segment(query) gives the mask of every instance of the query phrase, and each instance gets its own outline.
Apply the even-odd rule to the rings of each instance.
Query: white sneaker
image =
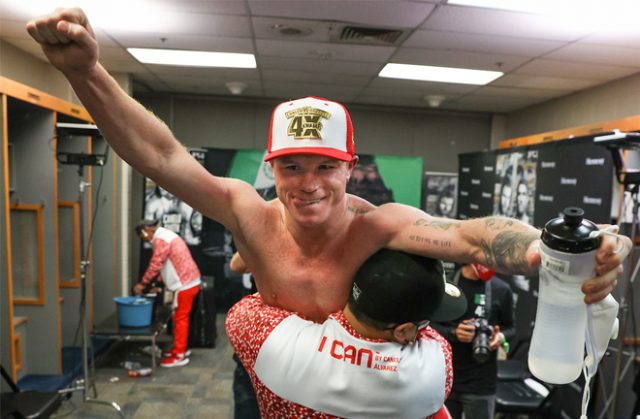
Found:
[[[164,351],[162,351],[162,356],[165,357],[169,357],[173,355],[174,354],[172,349]],[[189,357],[191,354],[191,352],[188,348],[184,354],[184,356]]]
[[[175,367],[180,367],[188,364],[189,362],[189,358],[187,357],[183,354],[184,355],[173,355],[165,358],[160,362],[160,366],[168,368]]]

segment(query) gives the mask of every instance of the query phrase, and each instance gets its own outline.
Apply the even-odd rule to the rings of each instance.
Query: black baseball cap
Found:
[[[137,234],[141,234],[140,233],[144,228],[149,227],[157,226],[159,224],[159,220],[155,219],[143,219],[134,228]]]
[[[366,260],[356,274],[353,282],[351,299],[361,312],[372,319],[389,324],[395,323],[418,322],[426,320],[437,321],[447,321],[459,318],[465,313],[467,306],[466,298],[455,285],[446,282],[444,271],[441,261],[426,257],[409,254],[401,251],[382,249]]]

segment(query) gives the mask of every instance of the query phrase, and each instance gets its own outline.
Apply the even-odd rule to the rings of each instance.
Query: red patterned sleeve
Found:
[[[170,244],[163,240],[158,238],[153,240],[153,252],[152,257],[146,270],[140,282],[147,285],[153,278],[157,276],[166,260],[169,256],[170,250]]]
[[[425,328],[423,333],[427,336],[437,341],[440,345],[442,349],[445,361],[446,374],[445,391],[445,401],[449,396],[452,388],[453,380],[452,355],[452,351],[450,343],[441,335],[437,331],[431,327]]]
[[[249,370],[253,368],[261,346],[272,331],[280,322],[291,315],[291,312],[264,304],[258,293],[245,297],[233,306],[227,314],[225,325],[228,338],[242,364]]]

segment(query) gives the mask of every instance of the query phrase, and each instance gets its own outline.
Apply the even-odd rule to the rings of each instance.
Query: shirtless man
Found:
[[[52,13],[29,22],[26,29],[41,46],[49,61],[63,73],[109,143],[120,156],[140,172],[189,204],[196,210],[226,226],[233,234],[237,246],[252,273],[265,303],[300,313],[321,322],[331,313],[341,309],[347,300],[351,280],[360,265],[372,254],[385,247],[445,260],[482,263],[504,273],[534,274],[540,261],[538,246],[539,231],[519,221],[500,217],[492,217],[461,221],[435,218],[415,208],[393,203],[377,207],[362,199],[346,193],[346,183],[357,161],[353,147],[353,131],[348,113],[340,104],[326,100],[308,98],[282,104],[274,112],[268,159],[272,165],[278,199],[266,202],[256,192],[252,186],[239,180],[216,177],[206,171],[175,138],[167,126],[124,92],[98,62],[98,45],[88,19],[80,9],[58,9]],[[607,237],[596,254],[596,277],[584,282],[585,302],[590,303],[603,299],[615,286],[620,265],[632,244],[627,238],[624,251],[614,255],[615,241]],[[303,139],[295,139],[302,125],[291,125],[294,121],[312,124],[302,135]]]

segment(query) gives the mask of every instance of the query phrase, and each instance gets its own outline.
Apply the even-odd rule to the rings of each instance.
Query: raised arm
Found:
[[[28,22],[26,27],[31,36],[40,44],[50,63],[63,73],[107,140],[116,153],[140,172],[189,204],[197,210],[229,227],[236,222],[234,214],[229,203],[232,199],[233,189],[237,183],[212,176],[197,162],[190,155],[176,139],[166,125],[123,91],[115,81],[98,62],[98,45],[92,28],[83,10],[77,9],[58,9],[52,13]]]
[[[540,263],[539,244],[540,231],[533,227],[518,220],[497,216],[493,216],[469,220],[455,220],[432,217],[420,210],[399,204],[386,204],[376,209],[375,222],[388,233],[389,240],[386,247],[462,263],[475,262],[490,266],[502,273],[530,275],[536,274]],[[596,255],[596,277],[589,279],[583,284],[582,289],[585,294],[585,302],[589,303],[601,300],[615,287],[617,276],[621,271],[621,266],[631,247],[631,241],[625,237],[623,250],[618,253],[613,252],[618,246],[613,238],[603,238],[602,243]]]
[[[517,220],[501,217],[491,217],[460,221],[451,219],[433,217],[415,208],[397,204],[387,204],[378,208],[380,220],[391,228],[391,239],[387,246],[391,248],[462,263],[475,262],[492,267],[500,272],[508,274],[532,274],[536,271],[538,262],[536,241],[540,236],[540,231]]]

